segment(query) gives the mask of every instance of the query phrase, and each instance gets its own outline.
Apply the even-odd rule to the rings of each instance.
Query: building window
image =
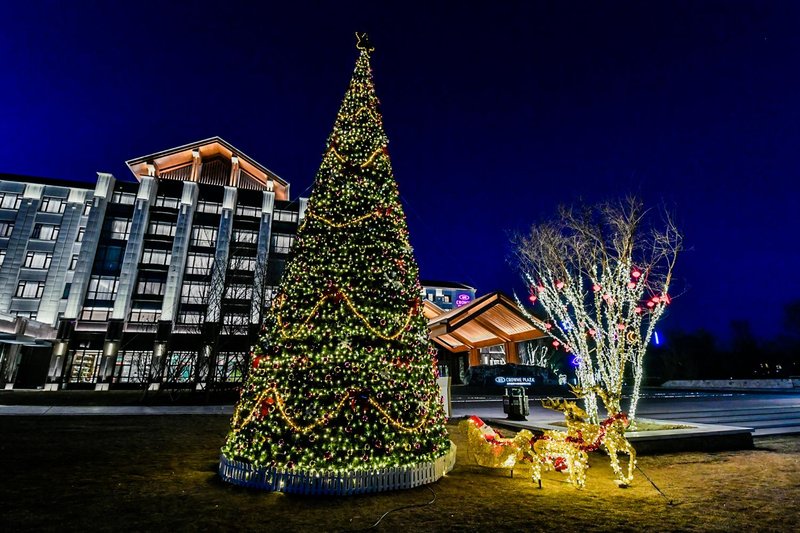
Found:
[[[222,211],[222,205],[219,203],[204,201],[198,201],[197,206],[197,210],[198,212],[214,214],[220,214]]]
[[[104,307],[84,307],[81,313],[81,319],[89,321],[108,321],[109,318],[112,312],[112,308]]]
[[[278,293],[278,287],[274,286],[265,286],[264,303],[264,307],[267,308],[271,306],[273,301],[275,297]]]
[[[274,220],[284,222],[298,222],[298,213],[294,211],[280,210],[274,210]]]
[[[78,235],[77,234],[76,242],[82,242],[85,234],[85,228],[79,228]]]
[[[111,239],[126,240],[130,238],[131,219],[113,218],[107,224],[107,230]]]
[[[123,205],[133,205],[135,202],[135,194],[127,192],[115,191],[112,196],[112,203],[122,204]]]
[[[142,264],[159,265],[165,266],[170,264],[171,258],[171,251],[156,249],[145,249],[143,252],[141,262]]]
[[[158,280],[138,280],[136,292],[140,295],[162,295],[165,287],[165,282]]]
[[[181,301],[184,303],[206,303],[209,289],[209,285],[206,283],[188,281],[183,283],[181,290]]]
[[[41,269],[49,269],[52,259],[52,253],[40,252],[27,252],[26,258],[24,262],[24,268]]]
[[[70,372],[70,382],[75,383],[90,383],[94,381],[101,354],[101,350],[76,350],[73,355],[72,366]]]
[[[66,283],[64,287],[64,290],[62,295],[62,299],[67,299],[69,296],[71,288],[72,283]]]
[[[92,207],[92,201],[88,201],[84,203],[83,216],[87,216],[90,214]]]
[[[230,261],[229,266],[229,270],[235,270],[251,272],[255,270],[256,266],[256,258],[252,257],[240,256],[233,256]]]
[[[13,223],[4,222],[0,222],[0,237],[10,237],[13,231],[14,227]]]
[[[257,207],[239,205],[236,209],[236,216],[252,217],[259,218],[261,214],[261,209]]]
[[[18,195],[14,194],[4,193],[0,193],[0,208],[5,209],[9,209],[18,210],[21,205],[22,201],[22,197]]]
[[[39,211],[43,212],[50,213],[64,213],[66,205],[66,201],[62,198],[50,197],[43,197],[41,203]]]
[[[188,382],[193,381],[193,372],[197,353],[192,351],[173,351],[168,355],[165,367],[165,376],[164,378],[166,382]]]
[[[233,243],[242,243],[257,244],[258,240],[258,232],[251,230],[234,230],[233,235]]]
[[[281,253],[285,254],[289,252],[294,241],[294,235],[277,233],[272,235],[272,251],[276,253]]]
[[[192,227],[192,245],[207,247],[212,247],[216,246],[217,234],[217,228],[205,226]]]
[[[1,267],[3,263],[6,255],[6,250],[0,250],[0,265]]]
[[[451,296],[450,294],[446,294],[442,296],[442,300],[444,304],[445,303],[450,304],[452,300],[451,301]]]
[[[156,323],[160,319],[161,311],[160,309],[139,308],[132,308],[130,313],[129,322],[148,323]]]
[[[223,333],[229,335],[245,335],[248,333],[249,317],[247,314],[232,313],[224,314],[223,321]]]
[[[42,224],[36,224],[33,231],[32,238],[36,239],[49,241],[53,241],[57,240],[60,230],[59,226],[54,225]]]
[[[214,259],[213,255],[207,254],[189,253],[187,259],[186,273],[196,275],[206,275],[210,274]]]
[[[70,261],[69,270],[75,270],[77,266],[79,255],[77,254],[73,254]]]
[[[152,221],[149,225],[148,232],[152,235],[167,236],[174,237],[176,233],[176,225],[172,223],[168,222],[160,221]]]
[[[90,279],[86,299],[93,300],[113,300],[117,292],[119,281],[117,277],[103,276],[92,276]]]
[[[239,382],[244,380],[244,373],[247,363],[248,352],[220,352],[216,365],[216,380],[223,382]]]
[[[41,298],[44,290],[45,284],[44,282],[30,281],[20,281],[15,294],[16,297],[30,299],[37,298]]]
[[[229,299],[244,300],[248,300],[252,299],[253,293],[253,284],[231,284],[226,287],[225,292],[225,298]]]
[[[183,324],[192,325],[199,325],[204,323],[204,313],[200,311],[181,311],[178,316],[178,322]]]
[[[434,299],[434,293],[432,292],[427,292],[426,295],[426,299],[429,301],[433,301]]]
[[[116,366],[116,371],[117,381],[121,383],[144,383],[149,381],[149,371],[152,358],[152,351],[136,350],[134,351],[122,351],[117,359]]]
[[[109,245],[107,246],[99,247],[95,261],[95,265],[100,267],[103,273],[110,273],[119,271],[123,255],[123,246]]]
[[[177,198],[173,198],[164,196],[157,196],[155,201],[154,206],[158,207],[162,207],[174,209],[177,209],[179,205],[179,201]]]

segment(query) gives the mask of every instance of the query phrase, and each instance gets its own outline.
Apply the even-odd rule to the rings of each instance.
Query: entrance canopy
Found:
[[[516,342],[538,339],[547,335],[525,316],[517,304],[506,295],[498,291],[485,295],[466,306],[445,312],[436,306],[425,302],[425,313],[429,320],[430,339],[452,352],[470,352],[470,365],[479,364],[478,352],[480,348],[504,344],[508,363],[519,363],[516,348]]]

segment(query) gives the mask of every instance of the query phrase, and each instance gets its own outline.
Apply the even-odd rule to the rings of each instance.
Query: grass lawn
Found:
[[[431,500],[429,488],[353,497],[319,498],[257,492],[224,484],[216,475],[218,452],[230,422],[226,416],[77,417],[0,417],[0,531],[45,530],[186,531],[350,531],[370,527],[386,510]],[[638,471],[632,488],[620,489],[614,485],[606,457],[600,452],[593,453],[586,488],[579,490],[564,482],[565,475],[546,472],[542,491],[534,486],[525,467],[517,470],[512,480],[506,471],[490,471],[474,465],[468,458],[464,439],[453,423],[450,427],[453,440],[459,446],[457,466],[449,475],[431,486],[437,497],[432,505],[390,513],[376,529],[387,531],[533,531],[537,530],[728,531],[745,529],[787,531],[800,529],[800,436],[756,439],[756,450],[714,453],[686,453],[641,457],[638,464],[674,503],[670,505]]]

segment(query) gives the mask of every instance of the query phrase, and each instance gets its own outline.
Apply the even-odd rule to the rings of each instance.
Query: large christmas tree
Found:
[[[436,382],[436,368],[422,307],[418,268],[409,242],[407,226],[393,175],[370,65],[371,48],[361,34],[355,71],[334,125],[279,293],[266,321],[264,338],[253,351],[252,369],[233,416],[232,429],[225,444],[220,471],[227,481],[275,490],[299,492],[351,493],[413,486],[436,479],[452,466],[453,451],[444,426],[445,418]],[[311,485],[325,485],[320,491]]]

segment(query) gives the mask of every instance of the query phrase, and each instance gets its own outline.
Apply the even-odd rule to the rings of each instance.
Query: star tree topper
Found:
[[[357,32],[355,33],[357,40],[357,49],[364,51],[369,54],[375,50],[370,41],[368,36],[366,32]]]

